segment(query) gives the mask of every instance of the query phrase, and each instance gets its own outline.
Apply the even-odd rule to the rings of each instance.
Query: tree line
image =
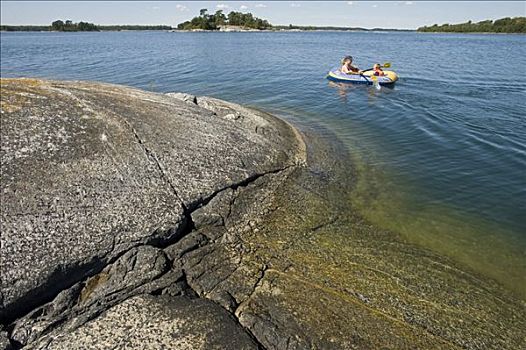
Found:
[[[439,25],[435,24],[432,26],[426,26],[418,28],[417,31],[422,32],[476,32],[499,33],[526,33],[526,17],[513,17],[515,18],[506,17],[494,21],[490,20],[487,20],[475,23],[469,21],[465,23],[455,24],[447,24]]]
[[[50,26],[46,26],[26,25],[20,25],[16,26],[8,25],[1,25],[0,27],[0,31],[6,31],[10,32],[15,31],[49,31]]]
[[[66,20],[65,22],[61,20],[57,20],[52,22],[50,30],[55,31],[61,31],[65,32],[74,31],[99,31],[99,29],[96,25],[92,23],[82,22],[74,23],[70,20]]]
[[[90,31],[110,31],[133,30],[171,30],[173,27],[166,25],[96,25],[92,23],[82,22],[74,23],[70,20],[63,21],[61,20],[56,20],[49,26],[44,26],[24,25],[20,26],[0,25],[0,31],[54,31],[67,32]]]
[[[184,30],[200,29],[205,30],[217,30],[222,26],[226,25],[237,26],[253,29],[268,29],[273,26],[266,20],[255,17],[250,13],[244,13],[232,11],[226,16],[221,9],[212,14],[209,14],[207,9],[200,9],[200,15],[182,23],[178,24],[177,29]]]

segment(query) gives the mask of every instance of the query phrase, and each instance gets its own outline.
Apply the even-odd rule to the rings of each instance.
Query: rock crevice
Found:
[[[97,317],[107,310],[129,298],[142,294],[199,297],[207,298],[217,286],[229,278],[235,270],[211,287],[209,292],[199,292],[193,289],[186,274],[195,266],[200,265],[207,254],[193,265],[185,264],[186,257],[194,252],[200,252],[209,242],[197,239],[194,245],[177,245],[193,234],[198,236],[199,232],[191,225],[187,225],[177,236],[177,241],[167,241],[162,244],[147,243],[135,246],[124,252],[95,273],[85,277],[71,287],[63,290],[50,302],[36,308],[27,314],[14,316],[16,320],[8,326],[9,332],[8,336],[15,349],[25,346],[41,348],[42,344],[49,344],[56,335],[71,332]],[[204,199],[202,203],[198,203],[184,220],[191,223],[193,212],[204,209],[214,198],[223,192],[249,186],[258,179],[265,176],[277,174],[284,170],[262,174],[225,188]],[[239,323],[238,312],[240,305],[236,304],[236,309],[225,308],[250,336],[260,349],[265,349],[257,340],[250,330]],[[224,263],[229,260],[228,256],[224,261],[219,261],[215,267],[209,265],[202,273],[214,274],[214,269],[221,269]],[[263,266],[251,294],[259,287],[264,277],[267,266]],[[202,275],[195,275],[193,279],[199,279]],[[213,248],[208,254],[215,254]]]
[[[181,99],[108,84],[17,79],[2,79],[2,126],[2,202],[2,248],[0,318],[4,332],[14,347],[38,348],[56,343],[64,334],[91,324],[126,300],[144,294],[160,297],[198,297],[200,290],[192,291],[192,277],[195,273],[187,262],[192,255],[201,255],[209,249],[212,256],[223,247],[221,241],[234,240],[235,232],[226,230],[235,198],[221,204],[221,211],[208,210],[208,205],[221,197],[239,192],[266,177],[286,172],[297,164],[301,141],[289,125],[268,115],[214,99],[201,98]],[[26,143],[21,134],[28,133],[50,139],[48,143]],[[274,132],[266,136],[253,130],[257,123]],[[53,215],[57,202],[66,211],[60,215]],[[225,113],[238,115],[238,119],[225,117]],[[29,261],[40,261],[37,269]],[[230,258],[222,259],[226,265]],[[219,261],[218,271],[223,271]]]

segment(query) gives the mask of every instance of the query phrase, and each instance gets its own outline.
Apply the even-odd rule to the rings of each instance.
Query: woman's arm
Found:
[[[359,69],[353,66],[352,65],[350,69],[345,65],[343,67],[342,65],[341,71],[346,74],[359,73]]]

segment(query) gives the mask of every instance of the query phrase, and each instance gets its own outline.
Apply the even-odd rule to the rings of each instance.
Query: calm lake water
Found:
[[[408,239],[452,257],[526,297],[526,35],[491,35],[331,32],[289,33],[179,33],[157,32],[105,32],[101,33],[1,33],[1,77],[25,76],[64,79],[96,80],[124,84],[159,92],[182,91],[200,95],[209,95],[263,109],[319,132],[324,137],[331,138],[335,135],[348,146],[359,174],[353,201],[362,214],[377,225],[399,232]],[[376,62],[390,62],[401,78],[393,89],[334,84],[325,79],[325,75],[346,54],[354,55],[356,65],[364,69]]]

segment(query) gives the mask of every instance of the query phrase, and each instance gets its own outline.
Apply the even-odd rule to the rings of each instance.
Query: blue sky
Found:
[[[75,22],[86,21],[98,24],[164,24],[174,26],[197,15],[200,8],[206,8],[211,12],[221,8],[227,13],[231,11],[250,12],[261,18],[269,20],[272,24],[325,25],[373,28],[373,27],[414,29],[423,25],[464,22],[468,20],[476,21],[506,17],[526,16],[526,1],[350,1],[185,1],[84,1],[9,1],[1,0],[1,23],[14,25],[21,24],[47,25],[57,19],[70,19]]]

